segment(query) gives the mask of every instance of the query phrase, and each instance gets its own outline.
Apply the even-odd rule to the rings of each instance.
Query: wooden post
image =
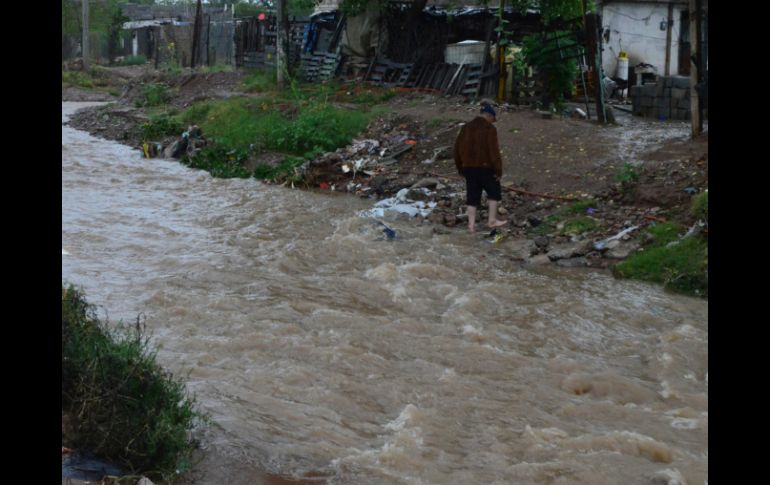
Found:
[[[195,20],[194,22],[191,54],[191,58],[190,67],[195,68],[199,54],[200,47],[199,42],[200,33],[201,25],[201,0],[197,0]]]
[[[669,76],[670,74],[671,48],[672,44],[673,18],[673,3],[669,3],[668,6],[667,31],[666,41],[665,64],[665,76]]]
[[[287,57],[286,46],[287,42],[286,33],[286,25],[288,24],[287,13],[287,4],[286,0],[277,0],[276,38],[276,57],[277,79],[277,87],[282,90],[285,86],[285,77],[287,62]]]
[[[81,44],[83,68],[86,72],[90,67],[90,61],[89,28],[89,0],[82,0],[82,35]]]
[[[154,37],[154,67],[157,71],[159,64],[159,47],[161,36],[161,26],[157,26],[153,28]]]
[[[500,5],[500,18],[499,23],[501,30],[498,36],[497,52],[498,62],[498,79],[497,102],[503,102],[505,97],[505,87],[507,76],[507,71],[505,67],[505,56],[506,46],[501,46],[501,41],[505,39],[504,30],[505,25],[504,16],[505,0],[501,0]]]
[[[601,30],[601,18],[597,13],[586,14],[586,36],[589,49],[589,63],[593,64],[595,75],[595,97],[597,116],[598,121],[603,124],[608,122],[608,115],[604,101],[603,78],[603,73],[601,55],[601,45],[602,41]]]
[[[210,60],[210,53],[211,49],[210,44],[210,36],[211,18],[211,14],[207,15],[207,21],[206,44],[206,65],[210,66],[211,65]]]
[[[699,80],[698,74],[700,69],[698,61],[700,53],[700,45],[698,35],[699,16],[700,12],[698,8],[700,2],[695,0],[689,0],[689,21],[690,23],[689,32],[691,51],[690,63],[691,67],[690,72],[690,97],[691,119],[691,137],[696,138],[702,131],[702,121],[700,117],[700,106],[697,87]]]

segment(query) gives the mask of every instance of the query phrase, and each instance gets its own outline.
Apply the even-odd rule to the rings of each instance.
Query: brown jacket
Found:
[[[463,126],[455,142],[454,149],[454,157],[458,171],[462,174],[464,168],[475,167],[481,167],[493,169],[498,178],[502,177],[502,163],[498,141],[497,131],[493,124],[480,115]]]

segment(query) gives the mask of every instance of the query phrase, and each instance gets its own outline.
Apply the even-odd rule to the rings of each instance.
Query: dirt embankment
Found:
[[[573,117],[544,117],[540,112],[524,107],[498,105],[497,130],[504,162],[504,194],[499,217],[510,221],[502,233],[527,242],[521,244],[516,257],[526,261],[558,261],[567,266],[609,266],[639,248],[629,232],[609,249],[597,250],[594,243],[632,227],[643,226],[651,222],[674,220],[689,226],[694,221],[688,210],[693,195],[708,189],[708,133],[691,141],[687,123],[649,121],[616,110],[617,125],[601,126],[596,121]],[[312,186],[325,190],[342,190],[377,199],[390,198],[408,188],[407,199],[435,205],[428,219],[436,225],[436,231],[465,230],[464,182],[456,172],[451,150],[460,126],[477,115],[479,106],[458,98],[443,98],[423,93],[403,93],[385,103],[385,114],[375,119],[357,139],[370,141],[345,147],[309,163],[307,175]],[[168,107],[182,109],[200,100],[246,95],[240,91],[241,72],[203,73],[188,72],[174,77],[144,69],[120,74],[126,82],[116,103],[79,112],[70,121],[74,127],[139,148],[142,141],[139,128],[148,118],[148,110],[139,106],[145,84],[162,83],[168,86]],[[482,208],[479,214],[483,222],[487,216]],[[576,201],[592,200],[576,207]]]

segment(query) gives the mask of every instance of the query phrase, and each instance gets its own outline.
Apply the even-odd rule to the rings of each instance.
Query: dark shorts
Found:
[[[496,180],[494,170],[487,168],[479,168],[473,167],[462,170],[466,178],[467,190],[467,205],[472,206],[479,206],[481,201],[482,189],[486,192],[488,200],[501,201],[501,186],[499,180]]]

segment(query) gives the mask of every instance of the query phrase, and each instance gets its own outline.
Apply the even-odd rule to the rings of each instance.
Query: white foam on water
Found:
[[[687,481],[678,469],[663,469],[665,470],[658,471],[655,475],[656,483],[660,483],[662,484],[661,480],[665,480],[665,485],[688,485]]]
[[[583,452],[598,451],[602,450],[616,452],[627,455],[644,457],[654,462],[671,463],[674,457],[674,452],[668,445],[652,438],[635,432],[627,431],[615,431],[600,435],[587,434],[564,440],[562,446]]]
[[[676,418],[671,421],[671,427],[678,429],[695,429],[699,427],[699,420],[695,419],[681,418]]]

